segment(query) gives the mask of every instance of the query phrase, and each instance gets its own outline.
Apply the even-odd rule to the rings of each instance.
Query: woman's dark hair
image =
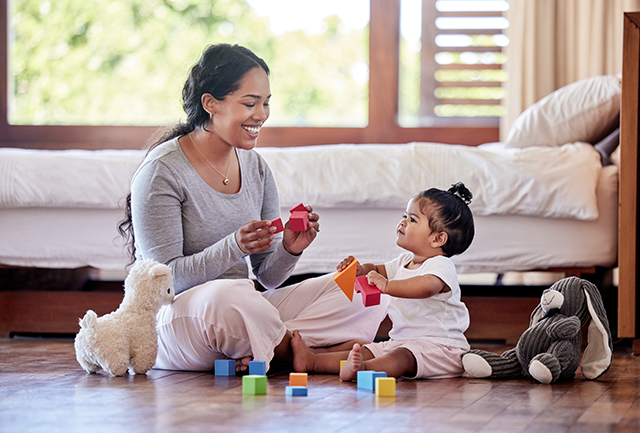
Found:
[[[238,45],[222,44],[208,46],[198,61],[191,69],[182,91],[183,109],[187,116],[186,122],[177,124],[149,146],[147,154],[158,145],[174,138],[184,136],[199,127],[205,129],[210,120],[210,116],[203,108],[201,99],[204,94],[210,94],[216,99],[221,101],[239,88],[242,80],[248,72],[257,67],[261,68],[269,75],[270,71],[265,61],[246,48]],[[125,218],[118,224],[118,231],[129,246],[131,265],[135,260],[135,237],[133,231],[131,208],[131,193],[126,197],[125,210]]]
[[[450,257],[462,253],[470,246],[475,233],[473,215],[468,205],[471,204],[472,194],[462,182],[458,182],[446,191],[434,188],[423,191],[415,196],[421,199],[420,210],[427,216],[430,229],[435,232],[446,232],[448,236],[447,242],[443,245],[442,249],[445,256]]]

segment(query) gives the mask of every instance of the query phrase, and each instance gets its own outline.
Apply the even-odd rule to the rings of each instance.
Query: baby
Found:
[[[347,381],[355,379],[359,370],[385,371],[389,377],[430,378],[460,377],[464,371],[461,358],[470,348],[464,334],[469,324],[468,310],[460,299],[461,293],[454,264],[450,257],[464,252],[470,245],[474,236],[474,221],[469,205],[473,194],[461,183],[456,183],[447,191],[434,188],[420,192],[409,201],[405,214],[397,227],[397,245],[408,251],[388,263],[378,265],[369,263],[358,265],[357,275],[367,275],[368,282],[390,296],[388,314],[393,324],[388,341],[375,343],[347,342],[348,350],[329,351],[319,352],[307,348],[298,331],[294,331],[291,344],[294,357],[294,369],[299,372],[339,373],[341,379]],[[342,270],[354,259],[351,255],[337,266],[338,271]],[[340,370],[340,360],[348,360]]]

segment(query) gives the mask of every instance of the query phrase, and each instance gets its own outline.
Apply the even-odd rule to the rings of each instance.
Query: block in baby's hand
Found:
[[[362,294],[363,302],[365,307],[373,306],[380,304],[380,299],[381,291],[375,286],[369,285],[366,275],[356,277],[355,285],[355,291]]]
[[[284,226],[280,217],[271,221],[271,226],[277,227],[275,233],[278,233],[284,231]]]
[[[309,223],[309,215],[307,211],[296,211],[291,214],[289,221],[291,230],[294,231],[306,231],[308,227]]]
[[[341,271],[335,273],[333,277],[335,281],[351,302],[352,301],[358,266],[358,262],[355,258],[348,266]]]

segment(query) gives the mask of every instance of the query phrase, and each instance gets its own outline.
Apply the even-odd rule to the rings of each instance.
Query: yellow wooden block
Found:
[[[342,370],[343,365],[348,361],[346,360],[340,360],[340,370]],[[354,379],[350,382],[358,382],[356,381],[358,380]],[[343,382],[342,378],[341,380],[340,378],[340,382]]]
[[[393,377],[377,377],[375,380],[375,390],[376,396],[381,397],[395,397],[396,393],[396,379]]]
[[[333,277],[335,281],[351,302],[352,301],[357,273],[358,265],[357,259],[354,259],[346,268],[341,271],[336,273]]]
[[[292,386],[300,386],[307,387],[307,381],[308,377],[307,373],[290,373],[290,381],[289,385]]]

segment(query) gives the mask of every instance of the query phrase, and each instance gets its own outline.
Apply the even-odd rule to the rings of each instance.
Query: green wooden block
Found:
[[[267,376],[261,375],[247,375],[243,377],[242,386],[243,394],[256,395],[265,395],[267,391]]]

